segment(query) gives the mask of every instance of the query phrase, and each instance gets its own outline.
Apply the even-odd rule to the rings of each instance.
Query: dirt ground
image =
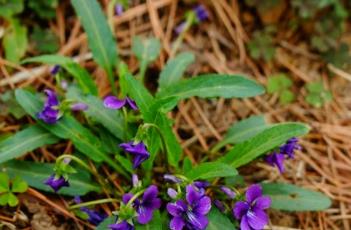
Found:
[[[277,35],[277,52],[272,62],[256,61],[250,58],[246,46],[256,25],[256,21],[251,14],[240,8],[238,1],[213,0],[202,2],[210,12],[210,19],[192,28],[186,35],[179,51],[192,51],[196,56],[196,63],[191,66],[188,75],[211,72],[233,74],[246,74],[266,86],[268,76],[278,72],[288,73],[293,78],[293,90],[297,101],[287,105],[281,105],[277,95],[267,94],[250,99],[239,100],[235,99],[203,100],[196,98],[181,102],[176,111],[169,115],[176,119],[174,128],[187,156],[196,161],[201,154],[205,154],[217,141],[221,140],[227,129],[233,122],[253,115],[264,114],[268,122],[301,121],[311,126],[311,132],[301,140],[302,150],[298,152],[295,160],[287,162],[287,170],[283,175],[263,162],[256,162],[240,170],[248,181],[275,181],[286,182],[323,192],[333,200],[333,206],[324,212],[313,212],[293,213],[270,211],[271,229],[351,229],[351,75],[342,70],[323,63],[318,56],[309,50],[305,40],[297,34],[289,37],[285,35],[290,31],[279,31]],[[157,76],[170,54],[170,48],[175,39],[174,28],[180,22],[185,11],[190,6],[175,0],[149,0],[144,3],[136,4],[123,14],[114,18],[115,34],[118,40],[119,53],[133,71],[138,67],[137,61],[130,53],[131,38],[136,35],[158,37],[161,41],[163,50],[159,59],[148,71],[147,77],[151,90],[156,83]],[[89,53],[86,36],[67,1],[63,1],[57,10],[57,18],[50,23],[50,28],[59,36],[61,47],[59,53],[63,55],[78,57],[81,64],[90,70],[98,84],[100,96],[106,96],[110,91],[107,78],[102,70],[95,65]],[[70,227],[66,224],[55,228],[53,224],[66,218],[80,226],[89,226],[73,217],[64,207],[66,201],[62,198],[48,196],[32,189],[22,197],[25,202],[18,210],[25,210],[23,214],[16,217],[16,222],[23,218],[22,222],[35,221],[33,229],[82,229],[82,227]],[[19,87],[32,86],[39,90],[45,87],[54,87],[53,80],[49,74],[49,68],[45,66],[33,67],[31,70],[8,62],[0,57],[0,92]],[[319,108],[315,108],[304,101],[307,93],[302,86],[317,79],[322,79],[324,86],[333,93],[333,100]],[[8,121],[1,131],[13,131],[19,129],[21,125],[9,118],[3,118]],[[6,221],[11,225],[15,220],[7,216],[5,212],[0,215],[0,220]],[[60,214],[56,217],[52,211],[40,211],[44,207],[52,207]],[[57,147],[68,151],[72,146],[68,142]],[[345,41],[351,45],[351,35],[349,30],[345,35]],[[4,66],[11,66],[16,69],[16,73],[8,73]],[[40,200],[42,206],[31,205],[31,199]],[[43,158],[32,154],[37,161]],[[30,213],[31,220],[27,220],[28,216],[24,213]],[[39,151],[48,153],[47,149],[43,148]]]

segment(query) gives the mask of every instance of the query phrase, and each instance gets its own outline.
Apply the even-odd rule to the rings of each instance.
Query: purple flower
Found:
[[[117,97],[113,96],[107,96],[104,100],[103,102],[105,107],[111,109],[120,109],[125,106],[127,106],[133,110],[137,110],[138,108],[134,100],[133,100],[128,97],[127,97],[124,99],[118,99]]]
[[[271,199],[267,196],[262,196],[262,189],[260,185],[254,184],[249,187],[246,192],[246,201],[239,201],[235,203],[233,210],[233,214],[236,219],[240,221],[240,230],[258,230],[263,229],[268,222],[268,217],[264,210],[270,207],[271,203]]]
[[[113,224],[112,224],[108,226],[110,230],[134,230],[134,226],[130,224],[126,221],[125,220],[119,223]]]
[[[42,110],[42,111],[37,114],[37,118],[49,124],[55,124],[58,120],[60,116],[60,112],[58,108],[59,102],[56,94],[54,91],[47,89],[43,91],[46,93],[47,97],[47,99]]]
[[[62,188],[63,187],[69,187],[69,182],[63,176],[57,177],[55,175],[51,175],[44,183],[49,186],[56,192]]]
[[[196,16],[197,22],[201,22],[205,20],[209,17],[209,15],[206,9],[203,5],[202,6],[201,4],[193,8],[193,12],[194,12]]]
[[[195,186],[199,189],[204,189],[206,188],[211,184],[207,181],[194,181],[193,184]]]
[[[277,169],[278,167],[280,173],[283,173],[285,171],[284,162],[285,158],[284,154],[280,153],[273,152],[265,157],[265,161],[270,165],[273,166],[277,166]]]
[[[282,154],[286,154],[290,159],[293,158],[294,158],[294,151],[297,150],[301,150],[301,146],[298,143],[298,138],[294,137],[290,139],[289,139],[285,144],[280,147],[280,153]]]
[[[153,213],[155,209],[159,209],[161,205],[161,199],[157,197],[158,195],[158,188],[154,185],[152,185],[147,188],[143,194],[143,195],[142,199],[137,199],[133,202],[133,206],[138,214],[137,219],[138,223],[142,224],[146,224],[151,221],[153,214]],[[133,196],[133,195],[134,194],[128,193],[122,196],[123,203],[127,204],[129,201]]]
[[[92,210],[86,207],[84,207],[80,208],[81,211],[86,213],[88,215],[88,219],[87,219],[91,224],[98,225],[107,217],[107,215],[106,213],[102,213],[95,210]]]
[[[132,141],[131,142],[125,143],[120,144],[119,147],[120,147],[125,151],[133,155],[134,155],[133,163],[133,167],[134,169],[138,167],[139,165],[150,157],[150,153],[148,152],[144,143],[142,142],[140,142],[136,144]]]
[[[221,186],[220,189],[223,193],[225,193],[228,198],[233,199],[234,199],[236,195],[234,191],[233,191],[229,188],[225,186]]]
[[[55,65],[50,71],[51,74],[54,75],[55,75],[60,71],[61,67],[59,65]]]
[[[88,105],[84,103],[78,102],[79,103],[75,103],[70,106],[71,110],[74,111],[84,111],[88,109],[89,107]]]
[[[182,182],[183,181],[179,178],[173,175],[168,174],[164,174],[164,179],[167,181],[172,182],[177,184]]]
[[[81,207],[80,210],[88,215],[88,219],[87,220],[91,223],[95,225],[99,225],[107,216],[107,214],[106,213],[102,213],[88,208],[86,207]],[[74,198],[74,202],[78,204],[82,202],[81,198],[79,196],[75,196]]]
[[[168,188],[167,191],[168,196],[173,199],[177,198],[178,194],[178,193],[175,189],[171,188]]]
[[[115,7],[115,12],[117,16],[118,16],[122,15],[124,10],[123,9],[123,5],[121,4],[116,4]]]
[[[206,228],[208,224],[208,220],[206,216],[211,208],[211,201],[209,197],[204,195],[197,191],[194,185],[188,185],[186,188],[186,201],[182,200],[179,200],[174,203],[167,203],[167,209],[168,213],[173,216],[173,217],[170,223],[170,229],[175,230],[182,230],[183,228],[188,229],[201,230]]]
[[[225,208],[224,204],[220,201],[218,200],[214,200],[213,202],[216,207],[222,212],[225,212]]]

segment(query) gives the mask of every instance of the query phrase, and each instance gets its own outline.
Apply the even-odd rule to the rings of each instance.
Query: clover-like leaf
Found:
[[[28,184],[22,179],[18,176],[16,176],[12,181],[12,185],[11,190],[12,192],[21,193],[25,192],[28,188]]]

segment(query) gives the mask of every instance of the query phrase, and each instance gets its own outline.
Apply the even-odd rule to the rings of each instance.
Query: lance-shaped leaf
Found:
[[[174,58],[167,62],[167,63],[163,70],[161,71],[159,81],[159,87],[161,88],[165,88],[174,84],[178,82],[183,76],[186,69],[190,64],[194,62],[195,58],[193,54],[188,52],[185,52],[178,55]]]
[[[271,208],[280,210],[293,211],[313,211],[324,210],[330,207],[332,201],[328,197],[323,194],[319,192],[309,190],[293,185],[289,184],[277,183],[263,183],[262,185],[264,194],[270,196],[272,203]]]
[[[117,63],[118,59],[117,54],[116,42],[108,25],[105,17],[101,8],[99,4],[96,0],[71,0],[72,4],[77,14],[80,19],[88,38],[89,46],[93,54],[94,60],[102,67],[107,71],[109,77],[113,82],[113,68]]]
[[[269,151],[279,146],[287,141],[288,139],[306,134],[309,130],[309,127],[307,125],[300,123],[294,123],[285,123],[274,125],[271,127],[258,134],[252,138],[244,142],[238,144],[233,147],[225,156],[218,159],[218,161],[227,163],[232,165],[236,168],[252,161],[258,157],[265,154]]]
[[[76,148],[81,152],[94,161],[99,162],[104,161],[112,167],[121,174],[126,175],[126,172],[113,160],[102,150],[102,145],[99,139],[88,129],[83,126],[73,117],[69,115],[64,115],[56,124],[52,125],[47,124],[39,120],[36,121],[43,127],[55,135],[61,138],[71,140]],[[24,90],[18,89],[15,93],[17,101],[32,118],[37,119],[36,114],[41,110],[42,104],[37,98],[36,96],[29,92]]]
[[[185,176],[189,179],[192,180],[196,180],[201,179],[206,180],[212,178],[225,177],[229,177],[237,175],[237,171],[233,166],[226,164],[218,162],[208,162],[200,164],[189,171],[185,172]]]
[[[141,37],[137,36],[133,38],[132,43],[132,50],[136,56],[142,64],[140,65],[146,65],[150,63],[155,60],[158,56],[160,52],[160,49],[161,45],[159,40],[155,38],[142,39]]]
[[[0,143],[0,163],[19,157],[37,148],[47,145],[53,144],[58,142],[59,138],[52,134],[48,131],[38,125],[33,126],[29,127],[22,130],[10,137],[1,142]]]
[[[252,116],[244,120],[242,120],[236,123],[229,128],[224,138],[219,142],[216,145],[211,151],[211,152],[215,152],[227,144],[234,144],[243,142],[256,135],[264,130],[270,126],[265,122],[264,118],[265,117],[261,115],[259,116]]]
[[[1,165],[1,168],[8,173],[11,177],[18,176],[28,183],[29,186],[48,192],[53,192],[53,190],[48,186],[44,184],[45,180],[51,175],[53,174],[54,170],[55,164],[47,163],[41,163],[29,161],[22,161],[12,160]],[[69,179],[70,187],[65,187],[59,190],[58,193],[64,195],[76,196],[77,195],[84,195],[90,192],[99,192],[100,190],[99,186],[95,183],[91,181],[90,176],[86,171],[78,170],[78,172],[70,175]]]
[[[59,55],[41,55],[43,56],[39,56],[25,59],[22,63],[36,62],[55,65],[59,65],[72,75],[72,76],[77,82],[80,87],[83,91],[83,92],[95,95],[99,94],[95,83],[91,75],[83,68],[78,64],[76,63],[70,58]]]
[[[219,97],[230,98],[242,98],[255,96],[264,93],[264,87],[258,84],[254,81],[239,75],[207,74],[184,80],[163,89],[157,94],[157,98],[176,97],[182,99],[188,98],[194,96],[205,98]]]

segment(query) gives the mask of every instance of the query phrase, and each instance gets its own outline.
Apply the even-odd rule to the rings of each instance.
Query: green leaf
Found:
[[[158,113],[156,116],[154,123],[159,127],[163,135],[165,142],[167,154],[167,159],[169,164],[176,167],[178,166],[178,163],[181,157],[182,151],[181,145],[179,143],[172,129],[172,121],[168,118],[166,114],[162,113]],[[159,132],[155,134],[159,136]]]
[[[104,152],[102,150],[102,144],[98,138],[88,129],[81,125],[75,118],[71,116],[66,114],[54,125],[50,125],[38,120],[36,116],[37,112],[41,110],[42,104],[35,95],[29,92],[24,90],[19,89],[15,91],[16,99],[30,116],[35,119],[43,127],[55,135],[61,138],[71,140],[76,148],[81,152],[94,161],[99,162],[104,161],[112,167],[118,172],[123,175],[127,175],[127,173],[113,160]]]
[[[59,139],[48,131],[38,125],[34,125],[18,132],[14,135],[9,138],[5,139],[4,141],[0,142],[0,164],[8,160],[16,158],[21,156],[33,150],[42,146],[57,143]]]
[[[107,227],[111,224],[115,224],[117,220],[117,216],[110,216],[108,217],[96,227],[96,230],[105,230],[110,229]]]
[[[144,86],[129,73],[125,73],[121,78],[121,83],[122,83],[127,86],[126,89],[127,93],[132,99],[136,101],[136,103],[145,120],[149,122],[150,120],[154,119],[154,115],[150,111],[150,106],[153,102],[153,97]]]
[[[326,90],[323,85],[322,82],[311,82],[306,85],[306,86],[308,93],[308,94],[306,97],[306,101],[310,104],[316,107],[320,107],[325,103],[333,99],[331,92]]]
[[[175,97],[182,99],[188,98],[194,96],[205,98],[218,97],[231,98],[235,97],[239,98],[250,97],[258,95],[264,93],[264,88],[253,81],[241,76],[235,75],[208,74],[206,75],[202,75],[194,78],[183,80],[171,86],[161,90],[157,95],[158,98]]]
[[[7,193],[0,194],[0,206],[4,206],[8,203],[9,197],[10,192],[5,192]]]
[[[237,170],[233,167],[227,164],[218,162],[205,162],[207,163],[202,163],[197,166],[193,167],[193,169],[188,172],[185,172],[185,175],[188,179],[193,180],[203,179],[206,180],[212,178],[224,177],[228,177],[237,175]]]
[[[83,68],[78,64],[76,63],[70,58],[59,55],[41,55],[43,56],[39,56],[25,59],[22,63],[34,62],[38,62],[48,64],[59,65],[67,71],[77,82],[84,93],[90,93],[88,94],[98,95],[98,90],[94,81],[91,75]]]
[[[88,109],[84,112],[88,117],[104,126],[108,130],[115,136],[120,139],[124,139],[125,135],[124,134],[124,121],[123,114],[118,110],[113,110],[105,108],[103,104],[102,100],[94,96],[90,95],[85,96],[81,94],[77,88],[73,87],[69,87],[68,92],[66,95],[68,99],[71,99],[77,101],[82,102],[88,105]]]
[[[0,172],[0,193],[1,193],[5,192],[10,191],[9,182],[10,184],[9,179],[9,178],[7,174],[2,172]]]
[[[184,52],[184,53],[179,54],[174,58],[168,61],[166,65],[162,71],[161,70],[159,81],[159,87],[161,88],[165,88],[172,85],[180,80],[183,76],[186,69],[190,64],[194,62],[195,58],[193,54],[188,52]]]
[[[267,88],[267,92],[270,93],[281,92],[282,90],[287,89],[292,85],[292,81],[291,80],[286,74],[282,73],[271,76],[271,77],[268,78]]]
[[[212,208],[208,216],[209,223],[206,229],[207,230],[235,230],[236,228],[229,218],[222,213],[216,208]]]
[[[21,193],[25,192],[28,188],[28,184],[17,175],[12,181],[12,186],[11,190],[12,192]]]
[[[23,11],[24,7],[23,0],[4,0],[0,1],[0,16],[5,18],[9,18],[15,14],[21,13]]]
[[[281,104],[287,104],[293,101],[295,98],[294,94],[289,90],[286,90],[282,91],[280,95],[279,100]]]
[[[152,221],[147,224],[143,225],[137,224],[136,226],[135,224],[135,229],[138,230],[160,230],[164,229],[163,224],[162,226],[162,221],[160,213],[157,209],[155,212],[154,210]]]
[[[271,208],[288,211],[312,211],[325,210],[331,206],[331,201],[328,197],[323,194],[319,192],[309,190],[289,184],[277,183],[262,183],[263,191],[264,194],[270,196],[272,203]]]
[[[7,30],[3,39],[3,46],[5,49],[5,56],[7,60],[16,63],[24,56],[27,48],[28,43],[27,38],[27,28],[24,26],[20,25],[19,21],[17,19],[13,19],[11,20],[10,21],[10,26]]]
[[[264,116],[260,115],[258,116],[252,116],[248,118],[235,123],[228,129],[227,133],[223,139],[223,140],[218,143],[211,151],[211,152],[215,152],[217,151],[224,146],[228,144],[235,144],[240,143],[247,140],[256,135],[264,130],[270,126],[265,122]]]
[[[72,4],[83,26],[88,38],[90,48],[93,54],[94,60],[107,71],[110,81],[113,80],[113,69],[116,65],[118,60],[117,53],[116,42],[115,40],[101,8],[99,4],[96,0],[71,0]]]
[[[16,196],[12,193],[10,193],[12,192],[8,193],[8,203],[10,207],[14,207],[17,206],[18,202],[18,200]]]
[[[29,186],[48,192],[53,192],[53,190],[48,186],[44,184],[46,179],[53,174],[54,170],[55,164],[33,162],[31,161],[19,161],[13,160],[8,162],[1,165],[1,166],[11,177],[18,176],[28,183]],[[69,177],[70,187],[65,187],[59,190],[58,193],[64,195],[76,196],[77,195],[84,195],[90,192],[100,192],[100,189],[98,185],[91,181],[90,176],[87,172],[82,170],[78,170],[78,173],[72,174]]]
[[[138,36],[134,36],[132,42],[132,50],[138,59],[142,64],[140,65],[146,65],[156,60],[159,55],[161,45],[159,40],[155,38],[144,39],[140,39],[142,38]]]
[[[30,36],[31,43],[32,43],[35,48],[35,50],[39,52],[40,53],[56,53],[60,47],[59,43],[59,39],[53,31],[49,29],[43,29],[35,25],[34,30]]]
[[[3,115],[8,115],[8,113],[9,113],[15,117],[16,119],[20,119],[26,114],[24,110],[22,108],[17,102],[14,95],[14,91],[7,91],[0,95],[0,101],[3,102],[4,106],[3,112],[1,107],[0,109],[0,114]],[[0,108],[1,106],[1,104],[0,102]]]
[[[218,159],[220,162],[224,162],[230,164],[236,168],[249,163],[258,157],[279,146],[287,141],[288,139],[306,134],[309,130],[309,128],[306,124],[289,122],[288,123],[284,123],[273,125],[269,128],[266,129],[252,138],[244,142],[238,144],[233,147],[225,156]]]
[[[41,0],[37,0],[35,1],[28,1],[28,5],[37,15],[43,19],[50,19],[55,17],[56,13],[56,11],[55,10],[58,4],[58,0],[44,0],[46,1]]]

